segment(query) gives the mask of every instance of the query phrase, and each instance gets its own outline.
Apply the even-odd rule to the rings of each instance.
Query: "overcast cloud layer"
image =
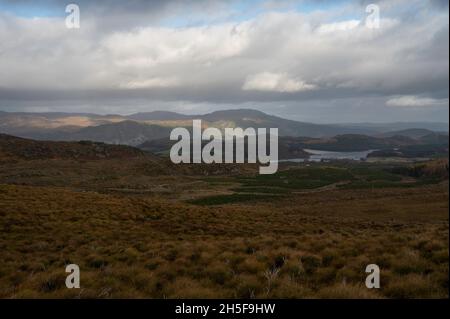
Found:
[[[133,1],[128,4],[122,1],[78,1],[81,12],[81,29],[68,29],[65,25],[65,3],[58,1],[0,1],[0,110],[15,111],[60,111],[128,114],[134,112],[162,109],[193,113],[201,113],[219,109],[248,107],[295,119],[316,122],[393,121],[447,121],[449,105],[449,21],[447,1],[375,1],[380,9],[380,28],[369,28],[366,23],[368,2],[249,1],[243,4],[231,1]]]

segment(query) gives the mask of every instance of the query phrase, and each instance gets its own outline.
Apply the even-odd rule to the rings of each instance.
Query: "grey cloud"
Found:
[[[229,14],[214,11],[227,5],[218,1],[191,2],[141,1],[112,1],[104,2],[77,1],[87,14],[80,30],[66,30],[62,18],[33,20],[20,18],[0,13],[0,110],[33,105],[42,109],[46,103],[52,108],[75,106],[117,110],[117,104],[127,105],[128,110],[155,107],[162,103],[176,107],[190,105],[193,109],[200,108],[251,104],[262,109],[268,104],[279,112],[297,109],[307,115],[326,110],[327,114],[337,114],[344,109],[362,112],[363,107],[370,108],[366,114],[377,117],[373,109],[387,113],[385,102],[395,96],[409,95],[435,99],[448,99],[448,59],[448,13],[440,9],[440,4],[435,1],[424,4],[416,0],[410,9],[399,6],[398,2],[380,1],[383,13],[380,30],[368,30],[362,22],[358,25],[351,21],[335,21],[341,24],[333,24],[333,11],[325,17],[321,14],[305,14],[290,12],[264,14],[248,21],[226,22],[175,28],[159,25],[162,18],[179,17],[183,9],[191,8],[187,15],[205,17],[205,12],[216,12],[208,18],[210,22]],[[245,86],[246,80],[264,74],[282,74],[283,83],[263,85],[267,90],[256,89],[259,85]],[[356,2],[344,10],[361,10],[365,4]],[[431,6],[428,12],[419,14],[413,9],[426,5]],[[426,110],[430,115],[447,112],[445,108]],[[61,5],[56,1],[46,1],[47,5]],[[410,112],[416,117],[425,114],[418,111]],[[309,85],[315,89],[304,90]],[[331,106],[320,107],[321,103]]]

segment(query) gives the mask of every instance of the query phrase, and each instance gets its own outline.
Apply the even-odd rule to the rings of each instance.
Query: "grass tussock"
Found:
[[[48,184],[43,176],[27,176],[19,166],[10,167],[9,175],[23,172],[15,184],[5,177],[0,187],[0,298],[448,298],[448,183],[417,185],[406,187],[360,189],[339,187],[336,183],[374,183],[380,180],[387,183],[403,183],[399,175],[366,167],[319,167],[303,168],[270,176],[225,178],[193,179],[162,176],[137,179],[133,182],[121,173],[122,167],[104,176],[110,181],[96,180],[101,174],[91,176],[89,187],[69,173],[66,179],[68,186],[62,187],[60,177],[54,179],[55,184]],[[81,270],[81,289],[66,289],[65,284],[65,264],[77,263]],[[366,276],[365,266],[373,263],[379,265],[381,272],[381,289],[367,289],[364,284]],[[141,192],[108,191],[102,187],[108,183]],[[191,190],[194,186],[209,192],[210,196],[200,196]],[[71,169],[102,171],[88,163],[85,168],[80,167]],[[169,188],[179,196],[175,197],[162,191]],[[63,169],[60,162],[48,171]],[[158,192],[145,192],[159,184]],[[237,193],[229,194],[231,188]]]

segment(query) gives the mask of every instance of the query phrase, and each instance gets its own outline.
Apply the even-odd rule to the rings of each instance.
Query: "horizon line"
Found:
[[[304,121],[289,119],[279,115],[267,113],[257,109],[247,108],[240,108],[236,109],[222,109],[204,113],[190,114],[183,113],[175,111],[156,110],[140,112],[135,112],[127,114],[109,113],[78,112],[62,111],[20,111],[16,112],[6,111],[0,110],[0,113],[17,114],[55,114],[78,115],[91,115],[107,117],[108,116],[127,117],[138,114],[143,114],[154,113],[158,112],[175,114],[192,117],[199,116],[203,116],[214,113],[218,112],[231,111],[253,111],[261,113],[265,115],[277,117],[281,119],[297,122],[301,122],[313,124],[326,125],[341,125],[364,124],[386,124],[409,123],[420,123],[441,124],[445,124],[450,125],[448,121],[431,121],[427,120],[419,121],[394,121],[388,122],[376,121],[370,122],[366,121],[356,122],[323,122],[321,123],[309,121]],[[137,121],[139,120],[127,119],[133,121]]]

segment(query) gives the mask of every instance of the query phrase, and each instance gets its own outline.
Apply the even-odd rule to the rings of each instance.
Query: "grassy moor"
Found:
[[[130,147],[93,143],[61,142],[37,142],[3,135],[1,139],[0,194],[0,298],[328,298],[448,298],[448,159],[433,160],[420,164],[387,164],[341,161],[326,163],[284,163],[275,175],[260,175],[252,164],[218,165],[173,164],[166,158],[151,155]],[[81,270],[82,289],[67,289],[65,285],[65,264],[77,263]],[[365,286],[365,266],[374,263],[381,268],[381,288],[369,290]]]

